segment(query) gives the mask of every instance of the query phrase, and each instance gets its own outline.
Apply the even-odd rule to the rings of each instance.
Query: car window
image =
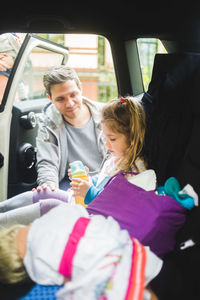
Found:
[[[141,39],[137,39],[138,53],[139,51],[140,67],[141,67],[143,82],[145,92],[146,91],[150,82],[151,78],[154,60],[155,54],[158,53],[167,53],[162,43],[159,39],[151,38],[139,38]]]
[[[82,84],[83,95],[95,101],[105,102],[117,96],[117,86],[111,51],[110,45],[107,39],[102,36],[91,34],[37,34],[37,36],[62,46],[68,48],[69,52],[69,58],[67,64],[77,72]],[[16,92],[14,102],[26,101],[45,97],[45,92],[42,80],[44,72],[53,66],[61,64],[63,59],[62,54],[53,52],[43,48],[35,47],[29,55],[24,69],[23,74],[19,80],[18,87]],[[2,99],[8,79],[8,76],[5,81],[4,87],[2,87]],[[3,79],[0,80],[0,85],[3,85]],[[0,57],[0,69],[1,67],[1,55]],[[21,42],[20,40],[19,48],[20,48]],[[15,56],[16,58],[17,53],[16,51]],[[8,35],[13,35],[9,33]]]
[[[42,34],[38,35],[51,41],[55,41],[60,43],[64,46],[68,48],[69,52],[69,56],[68,60],[67,65],[76,70],[81,82],[83,95],[95,101],[102,102],[106,102],[112,98],[115,98],[117,95],[117,86],[111,51],[110,45],[108,40],[102,36],[91,34],[65,34],[61,35],[49,34]]]
[[[19,81],[15,101],[24,101],[42,98],[46,97],[42,79],[45,72],[51,67],[62,64],[63,58],[63,54],[55,52],[39,47],[35,47],[28,56],[23,73]]]

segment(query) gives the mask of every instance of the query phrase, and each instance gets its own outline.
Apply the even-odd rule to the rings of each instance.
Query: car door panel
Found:
[[[20,102],[13,105],[11,127],[10,153],[9,163],[8,182],[8,199],[14,195],[31,189],[36,186],[37,173],[35,167],[37,156],[37,152],[35,140],[36,138],[38,126],[37,124],[37,120],[43,108],[49,101],[48,99],[43,99],[39,100],[31,100],[24,103]]]
[[[2,166],[0,169],[0,188],[2,192],[0,196],[0,201],[4,200],[12,196],[25,191],[30,190],[36,185],[36,180],[37,176],[35,167],[37,151],[35,141],[37,133],[37,119],[43,108],[49,101],[46,97],[42,82],[42,77],[45,70],[51,67],[52,63],[66,64],[68,57],[68,49],[64,47],[37,37],[31,34],[27,34],[17,56],[7,84],[2,103],[0,106],[0,133],[1,137],[0,146],[0,152],[2,156]],[[19,88],[22,83],[24,88],[23,95],[26,95],[21,97],[22,93]],[[45,61],[46,63],[44,68]]]

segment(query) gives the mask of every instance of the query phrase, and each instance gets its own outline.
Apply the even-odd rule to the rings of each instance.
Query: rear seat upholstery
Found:
[[[171,176],[176,176],[182,186],[189,182],[199,195],[200,187],[197,176],[200,172],[200,158],[199,154],[200,146],[198,134],[200,119],[200,99],[197,98],[200,80],[200,55],[196,54],[156,54],[152,78],[148,91],[144,95],[142,100],[148,116],[148,127],[146,141],[146,150],[149,162],[149,167],[155,169],[158,179],[158,184],[163,184],[166,179]]]
[[[176,177],[183,188],[187,183],[191,184],[200,197],[200,98],[199,94],[200,78],[200,55],[195,53],[174,53],[172,54],[157,54],[155,58],[152,77],[147,93],[144,94],[142,100],[147,116],[147,123],[146,146],[145,150],[149,163],[149,168],[153,168],[156,172],[159,185],[163,185],[166,180],[172,176]],[[177,249],[165,258],[167,268],[163,270],[164,275],[154,282],[154,287],[160,299],[200,299],[200,288],[198,282],[197,270],[200,268],[200,210],[198,206],[188,212],[187,221],[177,236]],[[195,246],[181,251],[179,245],[191,237],[196,244]],[[172,284],[171,289],[180,289],[175,293],[170,292],[170,283]],[[167,282],[166,285],[161,280]]]

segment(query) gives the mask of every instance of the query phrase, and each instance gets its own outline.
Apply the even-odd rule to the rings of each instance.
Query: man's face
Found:
[[[51,88],[51,96],[47,95],[51,101],[62,115],[67,122],[71,123],[70,121],[76,118],[81,114],[82,108],[82,95],[81,91],[74,80],[66,80],[68,81],[58,84],[52,85]]]

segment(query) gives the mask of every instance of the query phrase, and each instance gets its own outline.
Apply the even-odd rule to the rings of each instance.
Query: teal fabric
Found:
[[[86,195],[84,199],[84,203],[87,204],[88,204],[100,193],[102,189],[99,189],[93,185],[88,189],[88,190]]]
[[[189,210],[193,208],[195,204],[194,201],[195,200],[186,193],[179,193],[181,190],[181,188],[178,181],[175,177],[169,177],[171,178],[167,179],[164,185],[165,186],[159,186],[157,190],[159,195],[166,194],[171,197],[177,201],[184,207]]]
[[[97,182],[97,180],[94,180],[92,179],[93,184],[88,190],[86,195],[84,199],[84,203],[87,204],[91,203],[95,197],[97,197],[98,194],[103,190],[104,186],[108,181],[110,177],[108,176],[106,176],[98,186],[95,186]],[[97,179],[96,177],[95,179]]]

